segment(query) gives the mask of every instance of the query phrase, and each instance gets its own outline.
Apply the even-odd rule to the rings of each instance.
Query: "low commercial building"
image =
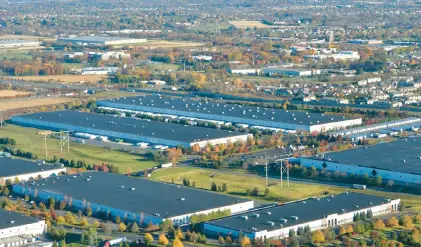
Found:
[[[229,122],[235,124],[244,124],[274,128],[311,132],[315,131],[320,132],[345,128],[351,126],[361,125],[363,119],[359,118],[347,118],[340,116],[311,113],[299,111],[293,111],[251,106],[247,106],[232,104],[226,104],[208,101],[202,101],[187,99],[163,97],[156,95],[147,96],[129,97],[103,101],[98,101],[97,105],[101,107],[106,107],[116,109],[137,111],[186,117],[201,119]]]
[[[392,212],[398,210],[399,199],[393,200],[386,198],[356,193],[344,193],[342,194],[329,196],[322,198],[314,198],[282,205],[271,206],[224,218],[208,222],[204,224],[204,233],[214,235],[228,235],[237,238],[240,233],[252,239],[260,238],[265,239],[272,238],[281,239],[289,236],[290,229],[296,232],[298,228],[309,226],[312,231],[332,227],[336,227],[340,225],[353,222],[353,217],[358,213],[366,213],[370,210],[374,216]]]
[[[74,73],[84,75],[115,75],[119,69],[118,67],[87,67],[89,68],[78,69],[71,71]]]
[[[45,221],[30,217],[22,215],[21,213],[12,212],[0,209],[0,247],[5,247],[22,245],[28,242],[28,238],[32,236],[38,236],[46,232]]]
[[[229,71],[231,74],[244,75],[259,75],[261,70],[260,69],[250,68],[239,68],[237,69],[229,69]]]
[[[99,53],[93,52],[88,54],[90,59],[97,60],[102,60],[119,59],[123,60],[124,59],[130,59],[130,55],[131,54],[120,51],[109,51],[111,52]]]
[[[47,164],[43,161],[34,162],[8,157],[4,157],[0,156],[0,184],[5,184],[8,179],[13,182],[17,180],[20,181],[24,181],[41,178],[44,178],[52,176],[56,176],[61,173],[66,173],[66,168],[59,165],[51,165]]]
[[[404,140],[400,140],[392,142],[382,143],[376,145],[350,149],[344,151],[327,153],[321,155],[301,158],[301,165],[307,167],[314,167],[317,169],[324,169],[333,173],[337,172],[358,175],[366,175],[372,177],[381,177],[384,183],[392,183],[412,187],[421,188],[421,168],[420,163],[421,157],[419,151],[421,148],[421,138],[409,138]]]
[[[262,69],[262,73],[264,74],[273,75],[282,75],[296,77],[308,77],[313,75],[313,74],[312,70],[296,69],[290,68],[270,67],[266,67]]]
[[[145,42],[148,40],[144,39],[134,39],[121,37],[117,37],[95,36],[83,36],[81,37],[74,37],[60,38],[56,41],[60,42],[77,44],[82,45],[95,45],[99,46],[110,45],[117,45],[132,44]]]
[[[158,224],[167,219],[171,220],[177,225],[189,224],[191,215],[207,214],[214,212],[228,210],[232,214],[241,212],[254,207],[254,202],[249,200],[193,188],[158,182],[116,174],[101,172],[88,172],[83,174],[63,176],[52,179],[16,184],[12,187],[14,192],[21,195],[37,193],[37,200],[47,200],[52,197],[57,201],[62,201],[72,197],[72,208],[84,210],[87,206],[92,209],[94,216],[102,213],[109,213],[113,217],[119,216],[123,219],[140,222],[146,224],[150,222]]]
[[[0,49],[16,48],[25,47],[36,47],[40,46],[41,43],[39,41],[35,40],[22,40],[10,39],[6,39],[4,40],[0,40]]]
[[[215,145],[220,144],[225,144],[228,142],[246,141],[248,137],[252,137],[252,134],[247,134],[216,129],[200,127],[186,126],[179,124],[129,118],[74,111],[58,111],[54,112],[43,112],[12,117],[12,123],[25,126],[51,130],[66,130],[126,140],[136,143],[144,142],[169,146],[177,146],[190,147],[198,144],[201,148],[209,144]]]

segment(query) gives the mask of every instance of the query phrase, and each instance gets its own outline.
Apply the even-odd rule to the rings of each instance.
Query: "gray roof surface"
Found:
[[[36,187],[39,191],[46,191],[58,194],[71,196],[72,198],[81,200],[86,199],[87,202],[95,203],[136,213],[142,212],[149,215],[157,213],[163,218],[177,216],[230,205],[248,201],[248,200],[217,193],[182,186],[152,181],[147,179],[130,177],[124,175],[100,172],[89,172],[77,175],[69,175],[53,178],[34,181],[37,183],[44,184]],[[33,186],[29,181],[24,186]],[[130,189],[135,187],[135,191]],[[180,199],[185,197],[185,201]],[[89,177],[90,181],[86,181]]]
[[[190,112],[204,113],[209,114],[242,118],[247,119],[271,121],[272,122],[279,122],[292,124],[313,125],[342,121],[350,119],[341,116],[329,115],[314,113],[310,113],[299,111],[295,111],[249,106],[244,106],[236,104],[231,104],[217,103],[209,101],[201,101],[190,99],[167,97],[156,95],[146,95],[144,96],[128,97],[116,99],[108,100],[117,103],[121,104],[145,106],[157,108],[164,108]],[[99,101],[97,105],[101,105],[101,101]]]
[[[94,42],[115,41],[126,40],[130,40],[133,38],[120,37],[116,37],[98,36],[81,36],[77,37],[70,37],[60,38],[60,40],[81,40],[89,42]]]
[[[74,111],[57,111],[53,112],[43,112],[24,115],[20,115],[19,117],[30,119],[47,121],[56,123],[73,125],[81,127],[92,128],[103,130],[114,131],[127,134],[147,136],[152,137],[184,142],[192,142],[243,135],[243,133],[237,132],[231,132],[223,130],[202,127],[186,126],[179,124],[167,123],[156,121],[152,121],[121,117],[115,117],[110,115],[106,115]]]
[[[376,205],[380,205],[387,200],[386,198],[356,193],[344,193],[333,196],[329,196],[319,199],[321,200],[313,199],[305,200],[305,203],[301,202],[297,202],[258,210],[244,213],[209,222],[206,224],[209,224],[249,233],[267,230],[279,229],[283,227],[288,227],[305,223],[324,218],[325,215],[340,214],[343,212],[350,212],[365,208],[368,208]],[[281,223],[280,219],[287,219],[287,223]],[[259,213],[259,218],[253,216],[253,213]],[[290,219],[293,216],[298,216],[297,220]],[[244,215],[248,216],[247,221],[242,218]],[[268,221],[274,222],[274,226],[271,226]],[[257,230],[253,230],[252,228],[257,228]]]
[[[380,143],[376,145],[345,150],[337,152],[325,153],[323,159],[343,164],[361,166],[407,173],[421,174],[421,138],[406,138],[408,139],[390,142]],[[319,157],[313,156],[310,158],[321,159],[320,154]]]
[[[9,177],[13,176],[26,174],[38,172],[56,169],[62,168],[54,165],[42,164],[40,163],[42,162],[34,162],[6,157],[0,157],[0,177]]]
[[[38,220],[32,217],[25,216],[21,214],[14,212],[10,212],[3,209],[0,209],[0,230],[7,229],[13,227],[21,226],[38,222]],[[15,221],[12,223],[10,222]]]

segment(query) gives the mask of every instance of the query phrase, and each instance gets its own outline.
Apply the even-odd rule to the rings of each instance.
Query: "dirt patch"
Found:
[[[66,103],[71,101],[73,99],[69,98],[44,98],[40,99],[26,99],[18,100],[6,101],[0,102],[0,111],[6,111],[19,109],[24,108],[40,107],[43,106],[56,105]]]
[[[296,28],[299,26],[286,26],[272,25],[268,25],[263,23],[259,21],[229,21],[229,23],[237,28],[241,29],[254,28],[267,28],[265,29],[272,28],[278,28],[276,29],[285,28]]]
[[[14,80],[12,79],[19,80],[27,81],[48,82],[52,82],[71,83],[86,83],[84,82],[92,83],[96,83],[103,79],[107,79],[107,76],[101,75],[52,75],[50,76],[14,76],[4,77],[5,79]]]
[[[21,97],[28,96],[32,93],[19,91],[11,90],[0,90],[0,98],[6,98]]]

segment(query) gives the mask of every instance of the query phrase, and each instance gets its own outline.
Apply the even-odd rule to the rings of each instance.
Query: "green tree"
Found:
[[[136,222],[133,222],[132,226],[131,227],[130,231],[134,233],[138,233],[139,232],[139,228]]]

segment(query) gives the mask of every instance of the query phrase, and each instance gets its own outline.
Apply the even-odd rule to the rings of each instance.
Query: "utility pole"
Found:
[[[45,156],[47,157],[48,156],[47,145],[47,134],[46,133],[42,134],[44,135],[44,139],[45,149]]]
[[[60,131],[59,133],[60,137],[60,141],[61,155],[63,152],[63,146],[66,146],[67,144],[67,151],[70,152],[70,139],[69,132],[71,131]],[[68,138],[67,139],[67,140],[64,139]]]
[[[286,173],[287,179],[287,188],[289,188],[290,187],[289,182],[290,178],[289,180],[289,168],[288,164],[285,164],[285,167],[284,164],[285,159],[279,159],[281,160],[277,160],[280,161],[280,175],[281,185],[281,189],[283,189],[283,177],[284,173]]]
[[[266,188],[268,188],[268,164],[266,161],[265,165],[266,179]]]

